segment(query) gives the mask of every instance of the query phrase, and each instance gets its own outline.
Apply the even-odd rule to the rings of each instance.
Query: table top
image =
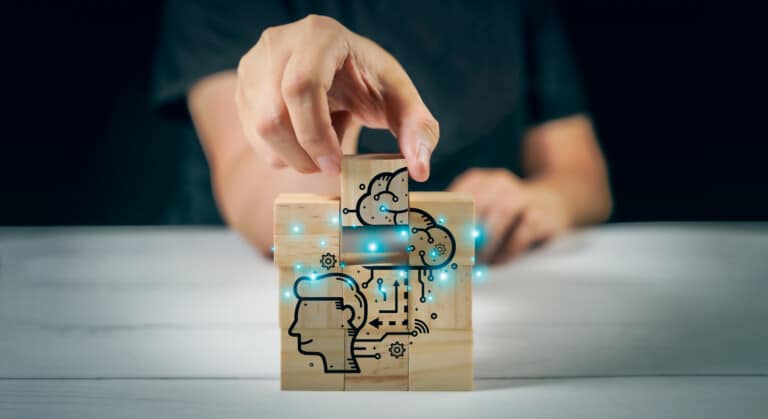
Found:
[[[0,417],[209,417],[352,416],[381,417],[439,414],[445,417],[465,417],[476,411],[488,416],[508,417],[514,413],[550,417],[642,417],[651,416],[698,417],[764,417],[768,409],[768,233],[768,224],[659,223],[611,225],[575,232],[508,265],[487,270],[475,279],[473,308],[476,391],[467,393],[280,392],[279,387],[279,332],[277,324],[277,272],[270,262],[257,255],[235,234],[222,228],[85,227],[81,228],[0,228]]]

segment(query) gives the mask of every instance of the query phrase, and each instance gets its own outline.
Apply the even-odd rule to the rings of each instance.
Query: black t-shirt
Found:
[[[431,180],[423,185],[412,182],[412,189],[444,189],[455,176],[470,167],[505,167],[519,173],[522,136],[527,127],[545,121],[586,111],[581,83],[567,45],[566,38],[554,8],[546,1],[392,1],[313,0],[273,1],[171,0],[166,4],[163,31],[156,61],[153,96],[154,103],[168,114],[188,119],[184,101],[186,91],[200,78],[219,71],[236,68],[238,61],[257,41],[264,28],[294,21],[312,13],[331,16],[353,31],[374,40],[398,60],[410,76],[426,104],[440,123],[442,139],[433,156]],[[359,152],[396,151],[396,143],[386,131],[362,130]],[[199,152],[189,161],[189,172],[200,178],[200,168],[206,168]],[[188,184],[192,200],[198,202],[211,195]],[[205,217],[192,214],[192,221],[205,221]]]

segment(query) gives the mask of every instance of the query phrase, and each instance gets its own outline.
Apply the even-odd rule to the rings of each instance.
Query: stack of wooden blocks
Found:
[[[281,388],[287,390],[471,390],[473,373],[471,303],[474,256],[474,206],[470,195],[442,192],[409,192],[406,164],[400,155],[350,155],[343,158],[341,197],[302,194],[280,195],[275,202],[275,262],[280,269]]]

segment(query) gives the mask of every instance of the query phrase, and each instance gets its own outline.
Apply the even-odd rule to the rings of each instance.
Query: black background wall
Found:
[[[677,0],[621,1],[598,0],[558,2],[585,76],[597,129],[611,168],[616,204],[615,221],[672,220],[768,220],[768,178],[765,167],[767,68],[761,61],[767,49],[763,15],[751,5],[732,2],[716,4]],[[146,92],[161,9],[159,2],[75,2],[15,9],[5,15],[4,123],[0,153],[0,225],[101,224],[154,224],[167,222],[167,207],[179,190],[178,128],[149,111]]]

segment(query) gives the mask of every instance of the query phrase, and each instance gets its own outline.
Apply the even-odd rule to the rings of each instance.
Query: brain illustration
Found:
[[[358,200],[356,209],[358,218],[363,224],[372,225],[393,224],[405,224],[406,219],[404,217],[408,210],[408,173],[405,167],[392,172],[385,172],[377,174],[368,185],[361,184],[360,189],[366,191]]]
[[[420,262],[418,265],[435,269],[446,265],[452,260],[455,253],[455,239],[449,230],[443,226],[438,224],[430,214],[423,210],[416,208],[410,208],[410,214],[409,218],[411,234],[411,244],[408,249],[411,254],[417,255]],[[413,259],[411,265],[413,265]]]

